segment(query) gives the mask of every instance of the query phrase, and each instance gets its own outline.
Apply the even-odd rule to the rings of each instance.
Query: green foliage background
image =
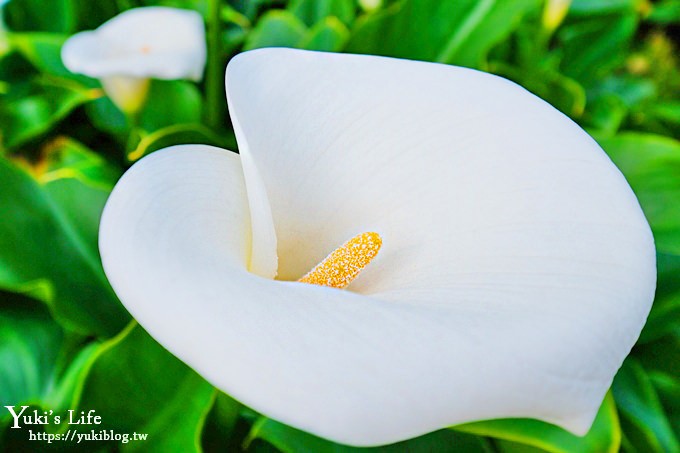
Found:
[[[680,452],[680,180],[678,40],[672,40],[680,21],[679,0],[573,0],[569,2],[533,0],[289,0],[0,0],[5,25],[0,30],[0,371],[0,406],[25,404],[58,412],[68,409],[96,409],[105,421],[101,428],[149,433],[149,441],[123,444],[100,442],[76,446],[29,442],[26,430],[9,430],[10,414],[0,411],[0,447],[7,451],[56,450],[228,451],[351,452],[362,450],[333,444],[261,416],[216,390],[157,344],[126,313],[108,285],[99,260],[96,241],[99,216],[108,194],[119,175],[134,161],[159,148],[178,143],[205,143],[237,149],[224,98],[223,71],[229,58],[242,50],[272,46],[386,55],[474,67],[510,78],[548,101],[591,132],[623,172],[639,198],[655,234],[658,252],[659,282],[655,304],[641,338],[617,376],[589,435],[580,439],[559,428],[533,420],[497,420],[454,427],[399,444],[366,451],[409,452],[443,451]],[[153,81],[149,98],[138,120],[132,125],[104,95],[97,81],[69,73],[60,62],[60,47],[66,38],[79,30],[92,29],[125,9],[154,4],[194,9],[204,15],[208,29],[209,61],[204,82]],[[64,426],[33,427],[55,433],[69,429]]]

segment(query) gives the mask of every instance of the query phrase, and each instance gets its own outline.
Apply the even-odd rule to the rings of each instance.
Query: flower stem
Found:
[[[221,0],[209,0],[209,5],[207,30],[208,34],[207,38],[208,42],[208,58],[206,72],[206,122],[214,129],[218,129],[223,126],[221,116],[223,104],[225,103],[224,86],[224,69],[222,60],[223,58],[220,42],[221,38],[221,17],[220,12],[221,4]]]

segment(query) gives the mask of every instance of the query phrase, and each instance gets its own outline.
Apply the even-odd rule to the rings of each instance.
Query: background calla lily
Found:
[[[100,248],[106,274],[125,306],[154,338],[216,386],[264,414],[320,436],[351,445],[387,444],[461,422],[504,417],[531,417],[554,423],[580,435],[587,431],[616,371],[638,337],[649,311],[655,288],[654,241],[637,201],[620,172],[586,133],[548,104],[507,80],[465,68],[376,57],[268,49],[244,53],[230,62],[227,72],[228,101],[241,155],[202,145],[177,146],[144,158],[123,176],[109,199],[100,225]],[[347,291],[294,282],[343,241],[363,231],[379,231],[384,248]]]
[[[62,61],[70,71],[100,79],[108,95],[123,111],[136,111],[144,100],[149,79],[188,79],[197,81],[201,79],[206,61],[205,29],[202,17],[198,12],[167,7],[142,7],[126,11],[108,21],[95,30],[78,33],[67,40],[62,49]]]

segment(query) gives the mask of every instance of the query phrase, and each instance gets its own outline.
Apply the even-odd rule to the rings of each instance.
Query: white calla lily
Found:
[[[97,30],[78,33],[69,38],[62,48],[62,61],[70,71],[100,79],[109,96],[123,111],[135,111],[144,100],[149,79],[188,79],[197,81],[201,79],[206,62],[205,28],[202,17],[194,11],[168,7],[142,7],[125,11],[102,25]]]
[[[123,176],[109,199],[101,222],[100,247],[106,273],[125,306],[152,336],[217,387],[272,418],[334,441],[362,446],[391,443],[454,424],[503,417],[530,417],[554,423],[580,435],[587,432],[617,369],[637,339],[651,306],[655,285],[655,253],[652,235],[637,201],[620,172],[587,133],[548,104],[508,80],[463,68],[369,56],[330,54],[282,49],[264,49],[241,54],[230,62],[227,72],[228,100],[241,155],[202,145],[176,146],[144,158]],[[382,235],[382,250],[347,290],[294,282],[345,240],[369,230]]]

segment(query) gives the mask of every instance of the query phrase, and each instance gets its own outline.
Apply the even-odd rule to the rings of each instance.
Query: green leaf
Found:
[[[636,106],[646,101],[653,100],[657,95],[657,90],[654,84],[651,80],[626,77],[613,76],[604,80],[590,91],[591,96],[596,97],[602,93],[616,96],[623,102],[626,107],[631,108]]]
[[[140,126],[147,131],[154,131],[172,125],[182,123],[200,123],[202,107],[202,97],[195,84],[189,82],[176,80],[177,81],[153,80],[149,92],[146,102],[140,116]]]
[[[334,17],[347,26],[351,25],[355,17],[355,5],[354,0],[294,0],[288,5],[287,9],[294,14],[309,27],[311,27],[321,21],[329,17]]]
[[[107,96],[103,96],[95,100],[86,104],[85,109],[89,119],[97,129],[112,134],[122,140],[127,137],[131,126],[125,116],[113,103]]]
[[[248,50],[266,47],[298,47],[299,43],[304,39],[307,32],[306,26],[294,15],[288,11],[270,10],[259,19],[255,27],[248,36],[244,45],[244,50]]]
[[[65,137],[60,137],[50,142],[45,150],[46,155],[41,163],[44,172],[40,174],[40,181],[43,183],[60,181],[66,179],[73,179],[89,185],[107,191],[111,190],[120,176],[121,171],[110,164],[102,157],[75,140]],[[51,189],[53,185],[48,184],[46,188]],[[96,231],[91,237],[96,237]],[[59,205],[67,207],[63,204]]]
[[[626,431],[626,437],[639,451],[652,452],[675,452],[680,451],[680,444],[673,431],[652,383],[645,371],[634,359],[628,358],[617,374],[612,389],[621,417],[622,423]]]
[[[179,452],[200,451],[200,437],[206,417],[212,405],[215,394],[215,389],[193,371],[154,341],[143,329],[133,322],[121,334],[102,345],[83,384],[76,406],[81,410],[94,409],[102,418],[101,429],[110,429],[122,433],[146,433],[149,437],[144,441],[132,441],[119,446],[125,451],[162,452]]]
[[[120,8],[123,2],[119,0],[117,1],[103,1],[81,0],[71,0],[76,10],[77,30],[91,30],[96,28],[109,19],[121,12]]]
[[[618,452],[621,438],[619,423],[613,398],[607,394],[600,408],[592,427],[585,437],[580,437],[570,433],[563,429],[551,424],[531,419],[503,419],[478,422],[455,426],[452,429],[482,436],[488,436],[524,444],[539,448],[549,452],[562,453],[591,453]]]
[[[680,213],[676,208],[680,202],[680,143],[672,139],[656,135],[636,133],[625,133],[609,138],[600,139],[600,144],[622,172],[633,189],[653,230],[658,252],[680,255]]]
[[[680,124],[680,101],[660,101],[653,104],[648,112],[649,114],[662,121],[667,122],[674,127],[678,127]]]
[[[73,77],[72,73],[66,69],[61,60],[61,48],[68,36],[60,34],[35,32],[33,33],[15,33],[10,35],[10,42],[14,49],[16,50],[34,66],[41,71],[54,75],[64,77]]]
[[[478,66],[491,48],[510,33],[518,24],[519,19],[525,14],[539,6],[539,2],[532,0],[521,0],[514,2],[497,2],[493,0],[444,2],[432,0],[405,0],[377,13],[364,17],[357,25],[348,45],[348,51],[355,53],[364,53],[472,66]]]
[[[650,372],[649,376],[659,396],[665,411],[668,417],[677,439],[680,435],[680,379],[677,374],[673,375],[660,372]]]
[[[52,32],[69,33],[74,30],[76,23],[76,9],[74,0],[11,0],[4,8],[4,13],[8,26],[11,30],[22,31],[43,31]]]
[[[92,153],[66,140],[54,144],[47,173],[34,168],[34,177],[5,158],[0,158],[0,178],[3,182],[0,198],[3,213],[0,217],[0,288],[31,294],[48,303],[57,320],[68,328],[81,333],[111,336],[121,330],[129,317],[113,293],[103,273],[97,250],[97,233],[99,217],[110,189],[110,181],[92,181],[96,172],[92,165],[107,166],[102,160]],[[79,156],[82,160],[84,153],[90,158],[88,164],[73,162]],[[100,173],[109,173],[114,170],[99,169]]]
[[[308,33],[304,40],[300,43],[300,47],[310,50],[333,52],[338,52],[342,50],[348,40],[350,35],[349,31],[344,24],[334,17],[329,17],[316,24]]]
[[[59,138],[49,144],[49,151],[43,162],[43,168],[44,172],[39,175],[39,182],[43,185],[43,189],[60,209],[65,218],[73,227],[76,234],[88,242],[92,248],[96,248],[99,221],[104,204],[114,184],[120,176],[120,171],[110,165],[101,157],[74,140],[63,138]]]
[[[641,344],[636,344],[632,354],[634,358],[648,373],[655,372],[661,372],[675,377],[680,379],[680,329],[672,332],[652,342]]]
[[[96,96],[96,92],[73,82],[65,85],[48,83],[30,84],[28,93],[21,92],[11,93],[0,97],[0,142],[6,147],[12,148],[17,147],[49,131],[77,107],[90,100]]]
[[[562,55],[560,68],[562,73],[578,81],[586,87],[610,73],[612,69],[623,62],[638,25],[638,18],[635,12],[602,17],[589,16],[582,20],[564,25],[558,32]]]
[[[52,380],[63,334],[62,329],[51,318],[46,308],[38,302],[16,295],[0,293],[0,349],[0,406],[39,402],[43,399]],[[0,414],[0,420],[9,417],[9,413],[4,408]]]
[[[610,93],[606,93],[589,103],[584,116],[584,121],[604,136],[611,136],[617,133],[629,113],[629,109],[619,97]]]
[[[528,0],[518,0],[514,1],[497,1],[488,11],[484,11],[475,16],[471,16],[457,32],[455,39],[451,39],[437,57],[437,61],[447,63],[470,67],[479,67],[491,48],[505,39],[520,25],[520,21],[528,14],[539,9],[540,1]]]
[[[637,0],[572,0],[570,5],[569,14],[574,16],[607,14],[625,12],[634,12],[637,5]]]
[[[35,441],[30,442],[28,430],[36,432],[57,432],[60,425],[26,426],[21,422],[22,429],[10,429],[12,419],[9,412],[4,406],[15,406],[18,413],[22,406],[29,406],[26,412],[36,410],[40,413],[63,414],[68,408],[96,349],[96,343],[84,344],[82,337],[67,334],[50,316],[43,303],[14,294],[0,292],[0,387],[0,451],[34,451],[36,447]],[[46,443],[39,450],[50,450],[51,446]]]
[[[645,19],[648,21],[659,24],[676,24],[680,22],[680,3],[676,0],[663,0],[658,2],[652,3],[650,5],[652,9],[650,14]]]
[[[284,453],[310,452],[321,453],[396,453],[400,452],[421,453],[444,451],[485,452],[485,445],[481,439],[462,433],[449,430],[441,430],[416,438],[381,447],[369,448],[353,447],[335,443],[296,429],[262,416],[253,426],[245,444],[249,444],[258,439],[268,442]]]
[[[674,331],[680,331],[680,279],[677,278],[680,273],[680,256],[671,254],[659,253],[657,256],[657,286],[654,304],[640,337],[639,343],[648,343],[656,340]],[[680,348],[680,343],[676,347]]]
[[[201,438],[203,451],[207,453],[215,452],[234,451],[240,450],[241,439],[237,430],[237,425],[241,411],[243,406],[238,402],[222,392],[216,391],[216,393],[213,405],[206,419],[203,431]]]
[[[70,351],[69,340],[61,328],[51,317],[46,307],[39,302],[16,294],[0,292],[0,368],[0,407],[10,406],[34,405],[58,412],[66,409],[87,361],[94,351],[94,344],[82,348],[79,344],[76,350]],[[0,421],[9,419],[9,412],[3,409],[0,413]]]
[[[658,95],[656,86],[651,80],[628,77],[612,76],[606,78],[589,89],[588,96],[588,110],[587,119],[589,123],[602,132],[612,135],[616,133],[630,112],[652,104]]]

